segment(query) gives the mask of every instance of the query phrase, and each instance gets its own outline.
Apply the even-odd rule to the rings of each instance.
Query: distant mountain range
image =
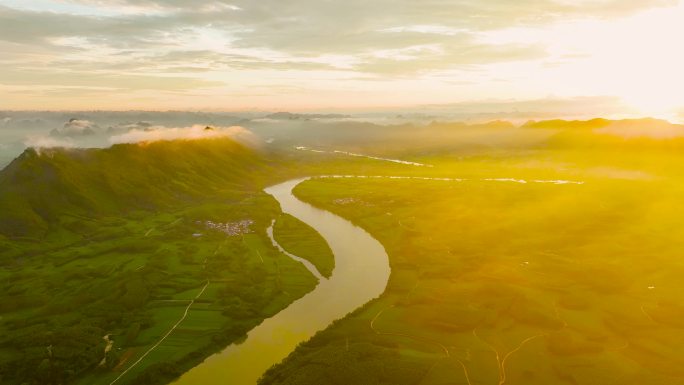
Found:
[[[160,141],[141,144],[117,144],[105,149],[55,148],[27,149],[0,172],[0,233],[9,236],[42,235],[62,214],[97,215],[142,209],[153,209],[213,196],[228,186],[243,188],[268,174],[269,162],[262,151],[226,137],[200,140]],[[519,127],[503,120],[480,124],[467,124],[460,122],[435,122],[425,125],[382,125],[365,122],[346,122],[336,119],[344,115],[308,115],[277,113],[268,116],[289,121],[284,125],[254,125],[253,131],[269,142],[268,149],[287,149],[299,145],[328,149],[348,149],[375,154],[430,153],[458,152],[460,148],[485,150],[489,149],[591,146],[630,146],[636,141],[640,145],[680,148],[684,137],[684,126],[657,119],[567,121],[563,120],[531,121]],[[333,118],[330,122],[312,120],[314,116]],[[72,120],[70,125],[86,123]]]

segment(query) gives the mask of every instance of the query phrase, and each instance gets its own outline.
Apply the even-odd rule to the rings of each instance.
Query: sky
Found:
[[[436,105],[539,101],[575,101],[597,115],[653,116],[677,120],[684,120],[684,74],[684,52],[680,49],[684,28],[684,4],[678,0],[312,0],[237,0],[231,1],[143,0],[0,0],[0,110],[131,110],[347,110]]]

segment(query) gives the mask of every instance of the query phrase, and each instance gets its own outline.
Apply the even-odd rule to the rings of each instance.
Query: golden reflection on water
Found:
[[[286,357],[300,343],[305,341],[326,326],[381,294],[385,289],[390,273],[388,257],[382,245],[362,229],[339,217],[300,201],[291,194],[292,189],[305,179],[298,179],[270,187],[265,190],[279,201],[283,212],[290,214],[316,229],[328,242],[335,256],[336,267],[330,279],[321,281],[315,289],[282,311],[250,331],[247,338],[242,344],[229,346],[223,351],[208,358],[204,362],[183,375],[174,385],[210,385],[214,384],[253,385],[266,370]]]

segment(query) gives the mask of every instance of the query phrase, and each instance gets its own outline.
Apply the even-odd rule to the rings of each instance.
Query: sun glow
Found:
[[[650,10],[626,18],[609,21],[605,20],[571,20],[543,28],[514,28],[485,33],[481,37],[484,42],[499,44],[539,44],[545,46],[548,57],[541,61],[529,62],[513,66],[502,66],[511,78],[519,77],[525,80],[520,86],[545,92],[567,94],[617,95],[638,114],[674,119],[674,111],[683,106],[681,91],[684,87],[684,77],[681,72],[684,67],[684,53],[677,48],[676,40],[684,34],[684,3],[673,7]]]
[[[588,71],[595,67],[595,75],[616,93],[644,114],[653,115],[661,115],[682,105],[681,91],[684,87],[684,77],[681,72],[684,67],[684,54],[672,43],[684,35],[684,4],[673,8],[655,10],[590,31],[597,33],[585,36],[591,57],[584,68]]]
[[[6,109],[40,109],[47,105],[59,110],[98,109],[274,109],[305,110],[409,108],[479,102],[506,101],[572,100],[579,98],[605,98],[615,101],[612,110],[600,104],[583,109],[583,117],[600,116],[615,118],[652,116],[677,121],[684,120],[684,103],[679,93],[684,87],[684,57],[677,40],[684,35],[684,0],[596,1],[548,0],[525,5],[501,0],[475,1],[429,2],[407,13],[399,5],[380,18],[372,7],[341,6],[328,13],[326,4],[299,2],[289,8],[214,2],[198,7],[186,1],[137,3],[133,1],[0,0],[0,50],[4,55],[0,62],[0,99]],[[550,111],[561,116],[564,111]]]

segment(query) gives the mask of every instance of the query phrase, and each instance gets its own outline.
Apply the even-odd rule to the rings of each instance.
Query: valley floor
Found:
[[[683,184],[679,177],[662,173],[662,165],[652,159],[642,164],[639,173],[653,173],[653,178],[637,179],[596,175],[597,169],[579,166],[560,173],[555,165],[536,163],[544,153],[529,157],[464,161],[457,166],[437,167],[422,177],[408,178],[367,177],[319,178],[303,183],[294,191],[299,198],[351,220],[381,241],[389,253],[393,273],[384,295],[302,345],[292,356],[266,374],[259,384],[501,384],[684,384],[681,289],[679,276],[684,273],[679,244],[684,229],[667,225],[677,223],[684,212],[680,198]],[[603,167],[617,175],[630,175],[617,158]],[[521,183],[534,180],[578,181],[583,183]]]

